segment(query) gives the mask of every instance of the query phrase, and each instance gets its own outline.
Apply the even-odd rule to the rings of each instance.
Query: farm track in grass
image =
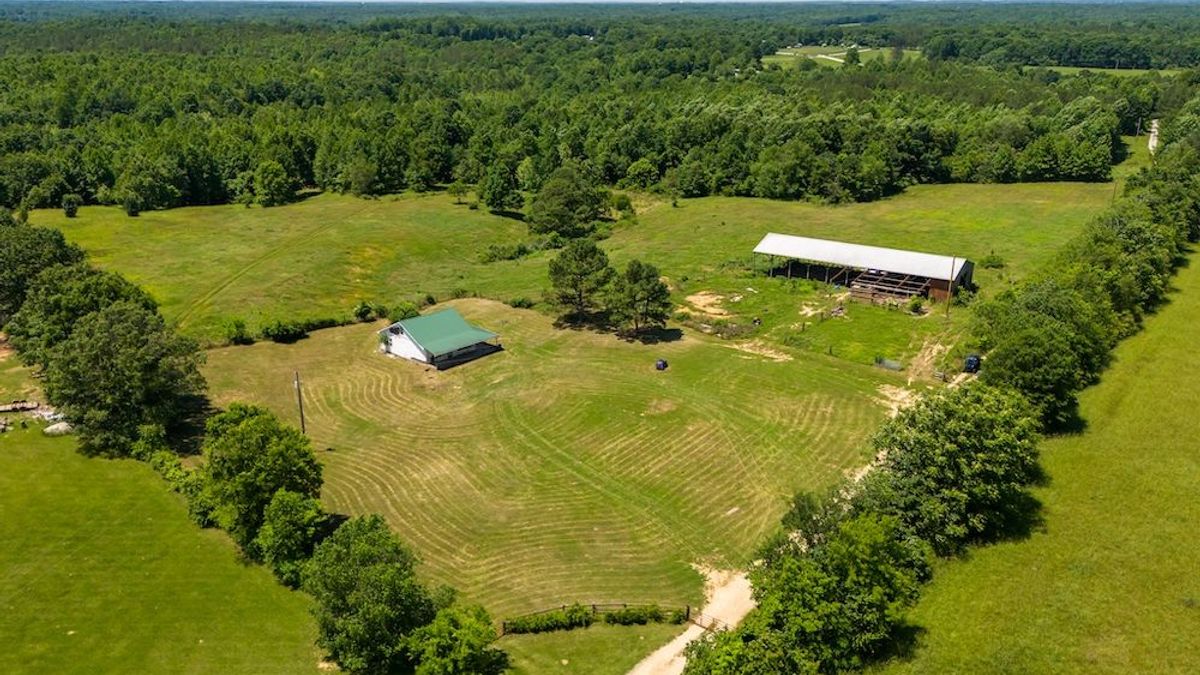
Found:
[[[875,389],[891,375],[813,355],[782,363],[728,349],[714,339],[690,334],[676,342],[650,346],[623,342],[610,335],[554,329],[544,315],[483,300],[463,300],[452,303],[474,322],[500,333],[507,350],[441,373],[377,354],[373,324],[326,330],[291,346],[267,344],[210,351],[206,372],[219,405],[238,398],[263,401],[290,420],[296,415],[289,373],[298,367],[304,380],[308,427],[326,467],[325,501],[330,509],[351,514],[380,512],[421,555],[432,578],[454,584],[501,616],[569,601],[650,601],[699,604],[700,577],[689,566],[701,558],[732,566],[744,564],[798,487],[820,487],[865,460],[860,443],[885,414]],[[662,356],[672,363],[667,373],[654,371],[654,359]]]

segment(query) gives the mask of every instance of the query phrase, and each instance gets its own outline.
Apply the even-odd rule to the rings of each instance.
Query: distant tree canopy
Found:
[[[475,17],[430,17],[425,9],[379,7],[353,21],[319,23],[322,8],[300,8],[284,22],[215,20],[201,8],[169,16],[152,9],[118,19],[42,9],[13,21],[0,9],[0,78],[9,84],[0,97],[0,203],[13,208],[76,207],[76,202],[117,204],[128,212],[256,198],[265,205],[280,203],[304,186],[368,196],[449,184],[477,185],[481,202],[494,211],[516,211],[531,194],[530,223],[535,230],[566,232],[585,225],[597,215],[595,187],[618,185],[690,197],[723,194],[831,201],[870,200],[918,183],[954,181],[1105,180],[1118,148],[1113,140],[1186,100],[1187,78],[1073,78],[1043,71],[992,70],[957,61],[1062,62],[1091,50],[1147,50],[1153,62],[1195,64],[1196,53],[1155,35],[1142,20],[1126,26],[1103,22],[1103,15],[1132,16],[1118,8],[1091,8],[1070,37],[1039,24],[1024,26],[1005,48],[990,47],[1013,22],[986,8],[963,10],[986,24],[984,29],[919,7],[874,8],[846,26],[824,8],[788,8],[769,15],[756,6],[602,12],[561,7],[541,16],[518,8],[480,8]],[[931,60],[862,59],[862,67],[802,69],[763,65],[762,56],[793,43],[924,47]],[[1025,46],[1059,41],[1058,56],[1025,58]],[[1168,18],[1196,31],[1197,21],[1178,10]],[[1189,45],[1197,39],[1172,23],[1171,35]],[[247,16],[274,16],[265,6]],[[1030,10],[1058,18],[1063,10]]]

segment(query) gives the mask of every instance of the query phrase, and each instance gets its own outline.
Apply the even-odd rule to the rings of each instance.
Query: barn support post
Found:
[[[946,300],[946,319],[950,319],[950,307],[952,303],[955,276],[954,274],[954,270],[956,262],[956,258],[952,256],[951,261],[950,277],[948,282]]]

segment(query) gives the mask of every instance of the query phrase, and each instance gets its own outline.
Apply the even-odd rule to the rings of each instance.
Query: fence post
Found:
[[[506,634],[507,630],[507,621],[502,621],[502,626],[501,635],[502,635]]]
[[[685,606],[685,620],[690,620],[691,609],[690,604]]]

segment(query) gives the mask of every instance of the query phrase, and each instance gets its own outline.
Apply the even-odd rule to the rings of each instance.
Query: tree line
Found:
[[[861,669],[906,649],[906,614],[931,576],[934,557],[959,555],[972,546],[1026,533],[1038,518],[1038,503],[1027,489],[1042,477],[1037,460],[1040,434],[1072,429],[1076,392],[1097,380],[1118,340],[1136,331],[1145,315],[1164,301],[1170,277],[1190,245],[1200,239],[1200,99],[1193,99],[1163,132],[1172,141],[1160,150],[1153,165],[1129,180],[1121,200],[1096,220],[1043,272],[979,307],[971,335],[986,352],[980,380],[930,394],[883,425],[870,442],[876,460],[864,478],[847,481],[825,494],[797,493],[777,532],[760,550],[761,564],[750,573],[757,607],[736,629],[720,632],[690,646],[686,673],[716,675],[813,672],[830,673]]]
[[[648,17],[524,20],[399,18],[341,25],[293,22],[81,18],[0,24],[6,46],[0,55],[0,203],[14,209],[116,203],[132,215],[147,209],[234,202],[279,205],[303,187],[370,195],[459,184],[486,191],[499,184],[517,192],[504,206],[516,210],[521,195],[538,191],[562,165],[585,166],[601,184],[689,197],[724,194],[837,202],[876,199],[912,184],[951,181],[1106,180],[1119,148],[1114,134],[1132,132],[1157,110],[1173,104],[1177,83],[1152,79],[1086,81],[946,62],[872,60],[860,68],[807,70],[763,66],[762,57],[784,43],[785,26],[757,20],[731,25],[699,14],[686,20]]]
[[[199,468],[185,468],[172,444],[183,424],[205,414],[204,381],[199,369],[203,357],[195,342],[174,332],[164,321],[152,297],[119,275],[89,266],[81,250],[65,241],[60,231],[30,225],[0,209],[0,323],[23,362],[41,370],[46,397],[77,433],[81,453],[109,457],[130,457],[147,462],[187,499],[190,516],[201,526],[217,526],[229,533],[247,559],[267,565],[283,583],[313,595],[319,646],[346,671],[366,673],[473,674],[501,673],[507,666],[507,655],[491,646],[497,635],[484,609],[457,601],[453,589],[428,587],[416,575],[417,558],[376,514],[348,519],[324,511],[318,500],[323,482],[322,469],[309,439],[262,407],[237,402],[205,419]]]

